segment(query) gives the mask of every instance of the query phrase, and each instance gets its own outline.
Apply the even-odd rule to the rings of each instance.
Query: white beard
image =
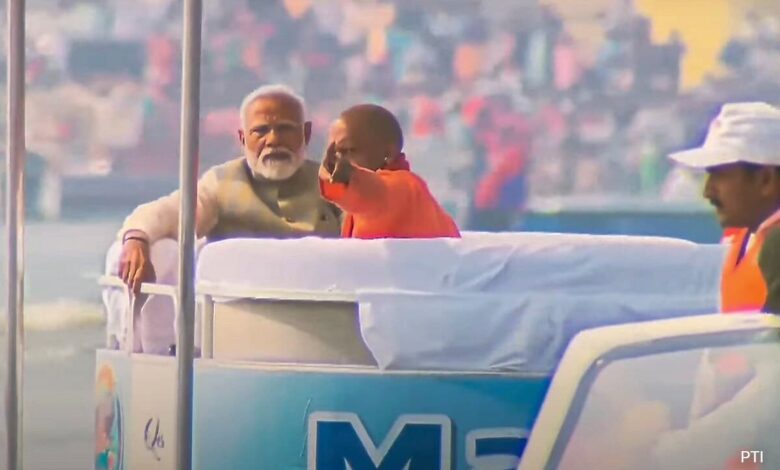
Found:
[[[258,157],[245,149],[245,155],[253,174],[256,178],[277,181],[286,180],[293,176],[304,163],[305,158],[303,149],[299,152],[295,153],[292,159],[287,161],[267,160],[262,157]]]

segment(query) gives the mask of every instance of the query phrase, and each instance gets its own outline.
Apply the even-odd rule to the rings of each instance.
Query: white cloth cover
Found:
[[[697,245],[688,241],[651,237],[604,236],[534,233],[466,233],[463,239],[393,240],[348,240],[307,238],[295,240],[270,240],[236,239],[210,244],[201,253],[198,265],[199,280],[228,286],[259,289],[352,293],[362,290],[398,290],[428,292],[473,292],[510,294],[552,292],[574,295],[616,294],[700,295],[716,300],[724,249],[719,246]]]
[[[527,293],[510,296],[454,294],[429,294],[375,291],[359,293],[360,327],[364,340],[380,368],[385,369],[500,371],[552,374],[571,339],[579,332],[596,327],[714,312],[715,306],[712,296],[692,295],[647,295],[627,294],[571,295],[564,293]]]
[[[229,287],[264,290],[350,293],[358,296],[362,337],[381,368],[429,370],[500,370],[549,373],[554,369],[571,337],[583,329],[622,323],[716,312],[724,248],[717,245],[702,245],[666,238],[526,233],[466,233],[463,239],[409,240],[329,240],[313,238],[294,240],[230,240],[209,245],[199,255],[198,280]]]

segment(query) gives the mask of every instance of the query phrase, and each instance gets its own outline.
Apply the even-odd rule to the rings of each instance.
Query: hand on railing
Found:
[[[119,276],[136,296],[141,296],[141,285],[144,283],[154,283],[156,279],[156,274],[151,261],[149,242],[139,237],[126,237],[123,243],[120,257]]]

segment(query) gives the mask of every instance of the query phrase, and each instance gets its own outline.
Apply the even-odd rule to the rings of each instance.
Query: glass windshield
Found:
[[[780,468],[780,454],[775,450],[780,422],[780,400],[776,397],[780,386],[780,340],[754,335],[740,345],[689,348],[631,355],[600,362],[582,386],[560,436],[549,467],[562,470],[575,469],[606,468],[613,470],[670,469]]]

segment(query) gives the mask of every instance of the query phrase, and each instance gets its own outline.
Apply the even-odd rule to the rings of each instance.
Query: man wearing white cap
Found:
[[[705,170],[708,175],[703,195],[712,203],[722,226],[735,230],[723,271],[721,290],[721,307],[724,312],[762,311],[780,314],[780,110],[765,103],[735,103],[724,105],[719,114],[710,125],[708,134],[702,147],[671,154],[670,159],[691,168]]]
[[[765,103],[735,103],[725,105],[710,126],[708,134],[702,147],[669,155],[671,159],[690,168],[705,170],[708,174],[703,196],[715,206],[721,225],[733,232],[722,275],[721,308],[722,312],[765,312],[780,313],[780,184],[780,110]],[[749,449],[771,449],[776,435],[774,421],[762,417],[776,416],[776,400],[761,401],[778,383],[777,367],[741,351],[715,349],[705,351],[696,377],[688,424],[682,428],[672,430],[660,436],[652,450],[653,468],[735,468],[759,468],[745,463],[743,451]],[[696,448],[709,450],[704,453],[691,453]]]

